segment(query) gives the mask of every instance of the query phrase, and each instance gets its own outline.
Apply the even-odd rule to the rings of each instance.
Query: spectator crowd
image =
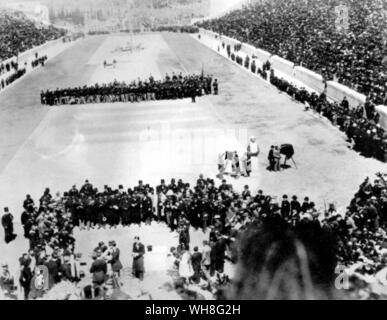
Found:
[[[168,73],[163,80],[155,80],[152,76],[147,80],[144,81],[140,80],[129,83],[115,81],[111,83],[101,85],[97,84],[89,87],[85,86],[83,87],[41,91],[41,103],[49,106],[58,105],[74,104],[97,103],[126,102],[136,102],[154,100],[176,99],[191,98],[194,103],[197,96],[208,95],[213,93],[218,95],[218,83],[215,78],[214,82],[212,76],[201,74],[197,75],[193,74],[184,76],[182,74],[169,76]]]
[[[295,100],[306,105],[306,110],[312,109],[327,119],[345,133],[354,150],[361,153],[363,156],[377,159],[383,162],[387,162],[387,132],[379,125],[379,114],[375,109],[375,105],[368,100],[364,106],[360,105],[356,108],[350,108],[348,100],[345,97],[341,103],[333,102],[329,101],[325,93],[319,95],[310,92],[303,88],[299,88],[282,78],[278,78],[272,71],[270,78],[270,82],[281,91],[286,93]]]
[[[297,229],[313,226],[317,230],[316,237],[322,232],[333,239],[331,249],[335,255],[336,263],[349,268],[351,277],[357,281],[367,282],[367,276],[379,279],[383,284],[387,282],[386,278],[380,278],[380,272],[385,272],[387,259],[387,183],[383,174],[378,174],[373,183],[368,178],[361,186],[345,212],[338,213],[333,203],[323,210],[318,210],[315,204],[307,196],[302,200],[295,195],[283,195],[282,199],[264,194],[263,190],[253,193],[247,185],[241,193],[235,192],[225,179],[218,187],[212,179],[205,179],[201,174],[194,187],[184,181],[172,179],[168,184],[164,180],[155,188],[140,181],[136,187],[126,189],[121,185],[115,190],[106,185],[103,190],[98,190],[88,181],[79,189],[75,186],[62,195],[58,193],[53,196],[47,188],[37,204],[28,194],[23,204],[24,210],[21,217],[25,237],[30,241],[30,251],[20,258],[21,274],[32,280],[31,260],[35,266],[44,265],[49,269],[49,289],[63,280],[79,282],[82,275],[74,272],[74,267],[66,267],[67,273],[61,270],[61,263],[79,263],[79,256],[74,254],[76,245],[73,233],[75,226],[81,229],[98,228],[113,228],[119,225],[128,226],[132,224],[149,224],[153,221],[165,224],[179,235],[179,246],[172,247],[170,254],[177,281],[180,286],[196,285],[220,297],[228,286],[229,281],[224,273],[225,261],[238,262],[239,237],[251,226],[275,221],[287,224],[288,228]],[[108,246],[103,243],[99,244],[94,253],[94,259],[100,259],[104,251],[114,266],[114,275],[119,277],[122,266],[117,257],[112,260],[112,253],[106,250],[117,251],[115,242],[111,241]],[[190,246],[190,228],[209,231],[208,239],[204,241],[202,249]],[[22,277],[20,282],[29,294],[30,283]],[[2,289],[14,288],[14,284],[2,285]],[[354,290],[350,294],[357,295],[358,291]]]
[[[22,14],[17,15],[7,11],[0,11],[0,61],[13,57],[36,46],[44,44],[45,42],[57,39],[63,36],[65,31],[64,30],[60,30],[52,26],[44,27],[39,27],[35,25],[35,23],[29,20]]]
[[[275,0],[271,1],[261,1],[230,13],[217,19],[201,22],[199,26],[236,39],[284,58],[323,75],[326,80],[335,80],[364,94],[375,104],[387,104],[386,88],[387,78],[386,68],[387,58],[387,6],[385,0],[367,0],[363,1],[349,0],[344,2],[337,0],[330,0],[322,2],[317,0],[304,1],[292,0]],[[337,10],[342,3],[348,8],[348,17],[345,10]]]

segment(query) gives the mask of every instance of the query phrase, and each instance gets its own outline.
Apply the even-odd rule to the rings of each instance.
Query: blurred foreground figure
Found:
[[[268,218],[261,224],[254,224],[250,226],[240,240],[237,249],[239,255],[237,269],[235,273],[237,275],[232,286],[226,295],[227,299],[256,300],[278,300],[333,299],[336,261],[333,243],[330,238],[321,228],[318,222],[306,221],[295,229],[281,219],[273,218]]]

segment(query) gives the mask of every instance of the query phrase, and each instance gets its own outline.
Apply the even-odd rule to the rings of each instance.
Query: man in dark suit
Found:
[[[134,240],[132,255],[133,259],[132,272],[135,277],[143,281],[145,269],[144,266],[144,259],[145,249],[144,245],[140,242],[140,239],[137,235]]]
[[[219,234],[218,233],[218,238],[215,244],[213,249],[215,258],[215,270],[219,273],[223,273],[224,269],[225,257],[226,245],[227,247],[226,239]]]
[[[49,274],[49,286],[50,290],[56,283],[60,282],[60,270],[61,262],[58,258],[58,256],[56,252],[54,252],[51,256],[51,257],[47,262],[45,265],[47,267]]]
[[[111,265],[112,270],[116,276],[120,277],[120,271],[123,267],[121,262],[120,259],[120,250],[117,246],[115,241],[110,241],[109,244],[109,249],[111,253],[111,258],[109,262]]]
[[[268,155],[269,166],[269,170],[272,171],[274,171],[274,166],[275,162],[274,157],[274,146],[271,146],[271,148]]]
[[[281,207],[281,214],[284,219],[288,219],[290,216],[290,202],[288,200],[288,196],[286,195],[284,195],[282,200]]]
[[[200,283],[201,271],[202,253],[199,252],[199,249],[196,245],[194,248],[194,252],[191,257],[191,262],[194,273],[192,277],[190,279],[196,283]]]
[[[4,213],[1,220],[2,225],[4,229],[5,237],[5,241],[7,244],[14,240],[16,237],[16,235],[12,232],[14,231],[13,220],[14,219],[12,214],[10,213],[8,207],[4,208]]]
[[[102,258],[102,253],[100,249],[99,248],[96,252],[96,258],[92,265],[89,272],[93,274],[93,284],[97,285],[101,285],[105,282],[106,278],[107,270],[107,265],[106,261]]]
[[[30,267],[31,259],[26,258],[21,261],[21,266],[20,273],[19,282],[21,286],[24,290],[24,300],[28,300],[31,285],[31,281],[33,277],[33,275],[32,271]]]
[[[219,91],[218,81],[216,78],[213,84],[213,89],[214,95],[218,95]]]

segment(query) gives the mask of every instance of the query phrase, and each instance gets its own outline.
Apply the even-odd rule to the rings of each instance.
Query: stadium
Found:
[[[35,12],[33,3],[3,7],[0,12],[0,131],[0,206],[3,211],[0,235],[0,299],[86,300],[279,299],[386,299],[387,199],[387,72],[386,8],[383,0],[314,1],[230,1],[227,6],[203,1],[96,1],[92,10],[88,0],[83,3],[41,0]]]

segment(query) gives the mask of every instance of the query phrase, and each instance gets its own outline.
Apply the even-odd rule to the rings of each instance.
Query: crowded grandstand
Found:
[[[4,139],[0,141],[0,204],[4,211],[1,217],[0,299],[21,300],[131,300],[185,299],[194,300],[261,299],[265,300],[354,299],[387,299],[387,94],[387,25],[385,0],[310,1],[290,0],[253,1],[219,17],[209,18],[208,1],[152,1],[115,1],[78,4],[72,1],[49,7],[52,24],[39,25],[20,12],[8,10],[0,11],[0,100]]]

